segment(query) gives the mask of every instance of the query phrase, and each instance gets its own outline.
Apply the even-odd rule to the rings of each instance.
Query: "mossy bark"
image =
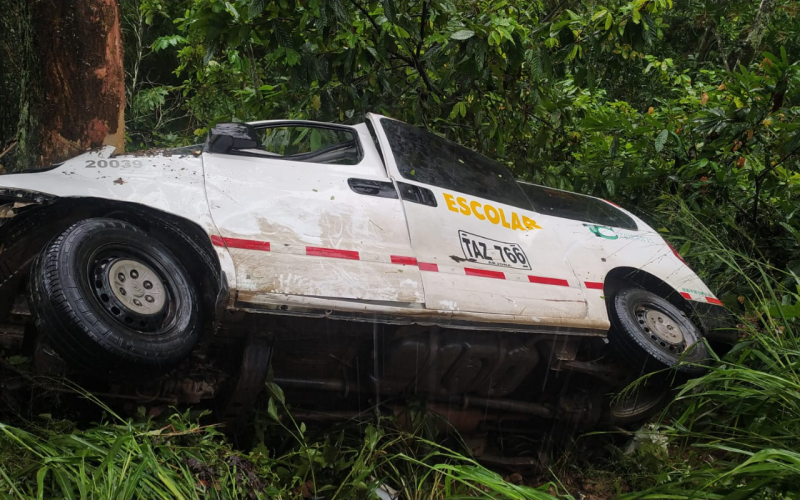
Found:
[[[115,0],[88,0],[74,3],[61,0],[4,0],[7,7],[0,21],[0,151],[8,150],[0,162],[6,171],[19,171],[60,161],[92,148],[106,144],[115,145],[120,153],[124,147],[124,116],[125,98],[121,32],[118,6]]]

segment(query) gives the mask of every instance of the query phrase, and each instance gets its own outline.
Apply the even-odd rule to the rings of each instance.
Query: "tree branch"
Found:
[[[373,26],[376,31],[380,31],[380,27],[377,25],[376,21],[372,18],[367,10],[356,0],[350,0],[350,3],[354,5],[359,11],[363,13]]]
[[[428,12],[429,0],[423,0],[423,6],[421,18],[420,23],[420,39],[417,46],[416,51],[416,55],[417,59],[419,59],[422,47],[424,43],[425,33],[425,27],[427,23]]]
[[[731,68],[728,62],[728,58],[724,50],[722,42],[721,34],[719,30],[715,30],[715,33],[718,46],[719,53],[723,63],[727,71],[730,72]]]

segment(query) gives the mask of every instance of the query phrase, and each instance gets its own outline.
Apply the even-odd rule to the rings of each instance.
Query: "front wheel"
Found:
[[[609,307],[612,327],[609,333],[609,340],[617,352],[628,362],[632,364],[632,368],[643,373],[667,369],[672,369],[686,376],[693,377],[702,375],[706,370],[704,365],[708,359],[708,351],[698,328],[676,307],[666,300],[648,291],[637,288],[626,288],[619,291],[612,300]]]
[[[70,227],[49,244],[37,258],[30,277],[30,294],[38,328],[59,355],[72,365],[90,371],[122,371],[144,372],[170,367],[186,357],[198,342],[201,334],[197,293],[190,277],[178,259],[162,244],[131,224],[113,219],[95,218],[81,221]]]

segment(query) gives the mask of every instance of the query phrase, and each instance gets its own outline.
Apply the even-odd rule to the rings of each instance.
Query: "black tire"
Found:
[[[198,298],[194,284],[179,260],[162,244],[131,224],[113,219],[95,218],[81,221],[70,227],[51,242],[36,259],[30,275],[30,298],[38,330],[59,355],[72,366],[93,373],[114,371],[118,375],[158,372],[173,366],[189,355],[200,339],[201,329]],[[119,278],[125,283],[120,287]]]
[[[632,369],[644,373],[672,369],[679,374],[689,377],[701,376],[707,369],[703,366],[709,359],[708,351],[698,327],[676,307],[665,299],[645,290],[637,288],[624,288],[615,295],[608,306],[612,327],[609,333],[609,341],[615,350]],[[650,329],[654,324],[658,324],[659,331]],[[669,331],[664,330],[665,325],[671,327]],[[673,335],[668,340],[666,334]],[[676,341],[678,333],[681,338]],[[647,322],[652,319],[653,325]]]
[[[643,421],[651,417],[663,409],[669,400],[669,391],[664,387],[642,387],[633,390],[629,393],[614,397],[604,403],[601,422],[607,425],[626,425]]]

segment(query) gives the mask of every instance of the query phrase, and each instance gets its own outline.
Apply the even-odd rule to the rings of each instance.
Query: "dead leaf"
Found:
[[[709,98],[708,94],[705,92],[703,92],[701,99],[701,104],[704,105],[708,102]]]

